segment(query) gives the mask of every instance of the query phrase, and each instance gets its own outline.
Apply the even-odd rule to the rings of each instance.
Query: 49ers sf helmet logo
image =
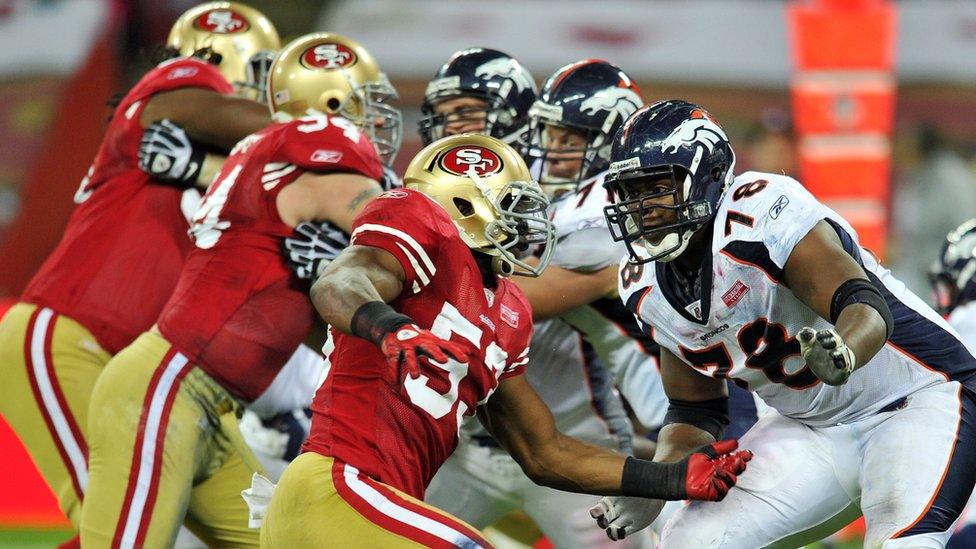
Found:
[[[302,64],[311,69],[323,69],[325,70],[346,68],[356,63],[358,59],[354,51],[342,44],[334,43],[326,43],[310,47],[302,54],[301,59]]]
[[[233,11],[225,9],[214,9],[201,14],[194,22],[194,27],[216,34],[230,34],[243,32],[249,29],[249,25],[246,19],[239,14]]]
[[[475,174],[480,177],[484,177],[498,173],[503,169],[503,162],[497,154],[488,148],[474,145],[454,147],[441,157],[440,165],[446,171],[455,175],[466,176],[470,170],[474,170]]]

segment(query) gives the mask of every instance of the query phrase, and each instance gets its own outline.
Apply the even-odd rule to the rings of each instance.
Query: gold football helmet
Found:
[[[496,273],[506,276],[511,275],[539,276],[549,263],[554,245],[554,227],[547,215],[548,199],[531,175],[522,157],[511,147],[498,139],[480,134],[466,133],[443,138],[427,146],[414,157],[404,174],[404,186],[424,193],[443,207],[454,221],[462,238],[471,249],[494,257],[492,265]],[[534,266],[525,260],[534,251],[540,252],[539,263]]]
[[[182,55],[187,56],[205,51],[205,57],[217,64],[219,70],[237,89],[240,94],[256,100],[265,101],[263,90],[264,82],[253,81],[248,77],[255,70],[248,65],[259,64],[281,46],[278,34],[270,20],[257,10],[241,3],[220,1],[203,3],[190,9],[180,16],[171,29],[166,45],[176,50]]]
[[[312,33],[294,40],[280,53],[271,67],[268,88],[270,109],[276,118],[295,118],[303,116],[311,109],[319,112],[338,115],[351,120],[367,134],[385,164],[390,165],[399,150],[402,136],[402,120],[400,111],[387,103],[398,98],[398,94],[371,54],[358,43],[341,35],[330,33]]]

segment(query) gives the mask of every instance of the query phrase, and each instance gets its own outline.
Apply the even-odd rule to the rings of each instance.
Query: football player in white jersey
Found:
[[[660,378],[653,362],[653,341],[638,329],[633,319],[615,296],[616,265],[627,249],[611,240],[602,211],[608,200],[601,179],[608,163],[612,134],[643,102],[637,88],[621,69],[604,61],[587,60],[564,67],[547,80],[531,109],[530,135],[542,169],[541,185],[552,196],[559,195],[550,211],[559,241],[548,269],[538,279],[512,278],[526,292],[536,320],[526,376],[552,412],[560,429],[588,442],[630,453],[633,431],[605,365],[613,365],[639,395],[637,412],[652,429],[661,425],[667,405]],[[593,496],[565,492],[535,485],[508,454],[477,424],[468,424],[455,454],[443,465],[427,489],[426,500],[479,528],[490,525],[517,508],[527,513],[556,547],[651,547],[650,535],[634,536],[625,545],[614,544],[593,527],[586,510],[600,499]],[[459,53],[452,58],[452,76],[470,84],[478,80],[458,65]],[[446,118],[443,132],[451,134],[459,125]],[[454,98],[441,93],[439,105]],[[436,79],[428,89],[440,89]]]
[[[971,352],[976,353],[976,254],[976,217],[965,222],[948,234],[942,245],[939,256],[929,270],[928,275],[935,297],[936,309],[958,333]],[[947,546],[948,549],[963,549],[976,547],[976,498],[972,497]]]
[[[615,136],[607,184],[615,203],[605,212],[615,237],[627,245],[630,257],[620,265],[620,296],[662,347],[661,370],[670,403],[667,422],[659,437],[656,461],[670,461],[719,436],[725,416],[725,379],[757,393],[776,413],[767,414],[739,440],[756,454],[749,472],[720,504],[692,504],[679,510],[664,528],[661,547],[753,548],[781,542],[793,547],[824,536],[831,519],[854,507],[866,518],[865,548],[944,547],[976,481],[976,406],[973,389],[976,360],[946,322],[860,246],[854,228],[787,176],[753,172],[734,175],[734,154],[724,131],[701,107],[681,101],[663,101],[638,110]],[[606,498],[591,512],[608,534],[616,538],[647,526],[660,505],[624,498]]]

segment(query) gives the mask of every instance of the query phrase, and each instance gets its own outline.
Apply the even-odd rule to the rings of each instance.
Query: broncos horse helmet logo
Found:
[[[515,86],[518,93],[534,87],[534,83],[531,81],[526,72],[521,69],[513,59],[505,57],[498,57],[482,64],[476,68],[475,75],[480,78],[491,79],[495,78],[508,79]]]
[[[622,120],[626,119],[643,104],[641,97],[630,88],[612,86],[603,89],[595,93],[581,103],[580,108],[585,114],[594,115],[599,111],[608,111],[611,115],[615,115]]]
[[[662,141],[661,151],[667,153],[674,152],[684,145],[699,144],[707,149],[709,153],[713,152],[715,145],[720,141],[728,141],[725,131],[707,115],[697,110],[692,113],[692,117],[684,121],[672,131],[670,135]]]

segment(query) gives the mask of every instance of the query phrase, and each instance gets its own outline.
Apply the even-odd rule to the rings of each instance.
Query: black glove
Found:
[[[283,253],[287,261],[300,279],[315,280],[330,262],[337,257],[339,253],[349,245],[349,239],[348,235],[328,222],[316,223],[307,223],[300,223],[295,229],[292,236],[283,240]]]
[[[196,182],[202,168],[206,152],[200,147],[195,147],[183,128],[167,119],[164,119],[153,123],[145,129],[140,145],[138,155],[140,168],[159,182],[184,187],[192,187]]]

